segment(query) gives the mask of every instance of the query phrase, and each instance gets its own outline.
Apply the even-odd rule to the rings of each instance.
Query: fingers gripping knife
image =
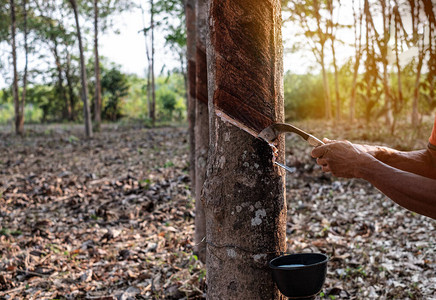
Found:
[[[275,123],[264,129],[259,133],[258,138],[263,140],[272,145],[274,141],[278,138],[279,134],[288,132],[292,132],[297,134],[307,141],[310,145],[314,147],[319,146],[325,144],[321,140],[292,125],[284,123]],[[273,162],[288,171],[293,172],[293,170],[285,165],[275,161]]]

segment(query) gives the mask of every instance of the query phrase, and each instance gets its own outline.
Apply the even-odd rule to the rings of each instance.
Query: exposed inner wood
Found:
[[[276,53],[274,36],[273,7],[268,1],[256,1],[243,0],[239,1],[223,1],[214,6],[213,16],[217,29],[212,33],[215,40],[220,41],[215,45],[216,57],[216,81],[218,85],[212,101],[217,109],[230,118],[234,120],[233,124],[244,129],[249,132],[259,133],[264,128],[272,124],[276,114],[274,105],[277,95],[275,79],[276,68],[275,67]]]

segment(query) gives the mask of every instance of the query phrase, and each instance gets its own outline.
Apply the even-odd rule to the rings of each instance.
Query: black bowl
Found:
[[[292,299],[313,299],[321,290],[326,277],[328,257],[324,254],[320,253],[301,253],[282,256],[272,259],[269,263],[269,265],[272,270],[273,279],[282,294]],[[286,267],[282,267],[282,265],[296,265],[298,266]]]

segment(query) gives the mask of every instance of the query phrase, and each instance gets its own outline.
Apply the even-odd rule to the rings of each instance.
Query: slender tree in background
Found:
[[[432,4],[430,1],[422,0],[424,9],[428,22],[428,43],[429,43],[428,47],[429,55],[428,66],[429,70],[427,73],[427,88],[428,92],[427,101],[430,107],[432,108],[436,107],[436,79],[435,81],[436,73],[436,40],[435,42],[436,34],[436,19]]]
[[[22,120],[23,124],[20,126],[24,127],[24,110],[24,106],[26,102],[27,84],[28,74],[28,56],[29,52],[28,41],[28,24],[27,1],[23,0],[23,26],[24,44],[25,62],[24,66],[22,91],[21,102],[22,116],[23,114]]]
[[[146,77],[147,75],[146,92],[147,103],[148,113],[150,117],[151,101],[151,58],[150,53],[149,44],[147,36],[147,31],[148,33],[149,28],[146,27],[145,22],[145,13],[143,7],[141,6],[142,15],[143,27],[142,31],[144,36],[146,54],[147,62],[147,68]]]
[[[304,1],[301,0],[297,1],[284,1],[285,9],[291,12],[291,20],[298,22],[303,30],[309,44],[311,50],[316,60],[320,66],[323,81],[324,95],[324,101],[325,119],[331,119],[332,115],[331,106],[331,100],[330,89],[328,81],[328,76],[326,64],[326,49],[327,43],[330,38],[329,29],[330,27],[325,17],[325,7],[324,2],[320,2],[319,0]],[[322,10],[324,14],[321,13]]]
[[[92,127],[90,109],[88,101],[88,96],[87,79],[85,65],[85,61],[82,42],[81,33],[78,15],[78,9],[76,0],[69,0],[74,14],[76,26],[78,44],[79,44],[80,63],[81,75],[81,95],[83,103],[84,108],[84,112],[85,132],[87,137],[91,139],[93,134],[92,131]]]
[[[381,35],[378,31],[373,20],[372,13],[370,9],[370,5],[367,6],[368,9],[364,12],[368,15],[368,19],[373,30],[375,34],[375,40],[379,50],[379,58],[382,66],[383,74],[382,72],[383,77],[382,77],[384,96],[384,108],[383,112],[385,116],[386,125],[391,126],[393,121],[392,110],[392,94],[390,80],[390,73],[388,69],[388,55],[390,35],[390,30],[392,18],[392,11],[390,2],[383,0],[379,0],[381,14],[382,24],[382,28]]]
[[[195,108],[195,179],[196,196],[195,233],[196,252],[200,260],[205,263],[206,257],[206,243],[202,242],[206,235],[206,225],[204,207],[200,197],[203,186],[205,180],[207,163],[207,158],[209,146],[209,126],[208,103],[207,65],[206,50],[207,16],[208,0],[197,0],[196,7],[196,86],[196,98],[197,100]]]
[[[13,75],[12,92],[14,101],[15,117],[15,128],[16,134],[22,135],[24,132],[24,103],[21,98],[21,101],[19,96],[18,81],[17,61],[16,46],[16,19],[15,4],[14,0],[10,0],[10,5],[11,27],[11,41],[12,53]]]
[[[187,61],[188,83],[188,93],[187,117],[189,124],[189,136],[190,158],[189,157],[190,167],[191,189],[195,198],[195,189],[196,191],[195,182],[196,182],[195,175],[195,124],[196,90],[196,65],[195,61],[196,55],[196,16],[195,9],[197,0],[185,0],[185,8],[187,40]]]
[[[99,30],[98,23],[99,17],[98,0],[93,0],[94,8],[94,68],[95,84],[94,107],[94,123],[95,121],[94,127],[96,131],[101,131],[101,113],[102,107],[101,109],[102,104],[101,89],[100,66],[98,46],[98,36]]]
[[[234,0],[230,1],[212,0],[209,6],[209,33],[206,44],[207,51],[210,146],[209,150],[207,174],[202,196],[204,202],[206,215],[207,273],[207,299],[277,299],[282,298],[271,278],[268,261],[285,250],[285,227],[286,223],[285,182],[284,172],[273,164],[273,156],[270,146],[256,138],[258,132],[273,122],[282,122],[284,117],[283,104],[283,54],[281,32],[281,6],[279,0]],[[278,141],[279,154],[278,161],[284,161],[284,138]],[[237,124],[248,131],[242,130],[232,124]],[[232,114],[231,122],[226,122]]]
[[[327,0],[327,6],[329,13],[330,17],[330,21],[326,21],[328,22],[330,28],[330,32],[328,32],[331,42],[332,58],[332,62],[334,69],[335,94],[336,106],[336,120],[339,121],[341,120],[341,115],[342,105],[340,97],[339,86],[339,82],[338,65],[336,59],[335,40],[336,42],[336,31],[339,24],[335,22],[334,13],[334,0]],[[340,1],[338,1],[338,11],[340,7]]]
[[[400,53],[402,46],[401,47],[402,42],[399,37],[402,24],[401,17],[399,13],[398,4],[396,0],[394,0],[394,5],[392,9],[393,26],[394,34],[394,45],[393,50],[395,58],[395,63],[397,79],[397,94],[394,89],[391,89],[391,102],[392,116],[391,133],[393,134],[395,130],[397,119],[398,113],[401,111],[403,103],[402,82],[402,70],[400,64]],[[388,51],[392,51],[390,48]]]
[[[355,0],[352,1],[353,15],[353,25],[354,35],[354,52],[355,50],[353,69],[353,75],[351,93],[349,111],[349,118],[352,123],[355,119],[355,108],[357,89],[357,84],[358,72],[360,64],[362,53],[362,24],[363,14],[361,11],[361,2],[362,1],[358,0],[358,5],[356,9]]]
[[[369,123],[371,118],[374,106],[377,104],[381,92],[378,88],[377,80],[379,79],[379,72],[377,64],[377,59],[376,57],[374,43],[375,45],[375,36],[373,28],[371,26],[369,7],[369,1],[365,0],[364,3],[365,27],[365,54],[366,56],[364,66],[365,64],[365,71],[363,75],[363,80],[365,87],[365,92],[363,93],[363,97],[365,104],[365,118],[367,123]]]
[[[155,51],[154,38],[154,0],[150,0],[150,19],[151,41],[151,58],[150,62],[151,82],[151,103],[149,111],[149,116],[152,122],[152,126],[154,127],[156,118],[155,107],[156,109],[156,103],[155,84],[154,63],[154,55]]]
[[[65,62],[65,76],[67,83],[67,87],[69,95],[69,98],[71,110],[70,121],[72,121],[76,120],[76,113],[74,109],[75,106],[78,102],[78,98],[75,92],[74,93],[74,88],[72,66],[72,62],[71,55],[67,46],[65,49],[66,64]]]
[[[326,43],[328,36],[322,29],[321,24],[321,15],[320,10],[321,8],[318,0],[313,0],[313,12],[315,16],[317,27],[316,31],[319,39],[319,43],[320,47],[318,48],[314,47],[313,50],[315,55],[318,55],[317,59],[321,66],[322,70],[322,74],[324,90],[325,104],[325,118],[330,120],[332,115],[331,108],[331,98],[330,91],[327,74],[325,58],[325,51]]]
[[[419,114],[418,110],[419,98],[420,83],[422,68],[424,60],[425,52],[424,38],[420,38],[418,25],[423,23],[420,12],[422,8],[420,1],[408,0],[408,2],[412,19],[412,37],[411,41],[417,49],[417,57],[418,59],[416,69],[415,80],[413,92],[412,108],[411,115],[412,125],[416,127],[419,125]]]

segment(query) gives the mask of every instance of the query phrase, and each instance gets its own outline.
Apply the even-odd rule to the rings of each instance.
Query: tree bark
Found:
[[[75,20],[76,25],[77,37],[79,45],[80,60],[81,78],[81,95],[84,107],[84,111],[85,133],[87,138],[92,138],[92,125],[91,120],[90,109],[88,101],[88,94],[87,81],[85,65],[85,58],[84,58],[80,27],[79,23],[77,3],[76,0],[69,0],[70,3],[73,9]]]
[[[195,128],[195,193],[197,196],[196,200],[195,229],[195,240],[196,246],[194,250],[197,254],[200,261],[206,262],[206,244],[202,242],[206,235],[206,225],[204,207],[200,197],[206,174],[207,158],[209,146],[209,126],[208,103],[207,68],[206,49],[206,41],[207,21],[206,17],[208,0],[198,0],[196,4],[196,91]]]
[[[98,0],[94,0],[94,54],[95,58],[94,63],[95,63],[94,67],[95,77],[95,93],[94,108],[94,112],[95,130],[99,132],[101,129],[101,108],[102,104],[101,91],[100,68],[99,60],[98,43],[98,19],[99,15],[98,8]]]
[[[18,85],[17,57],[16,52],[16,20],[15,5],[14,0],[10,0],[11,27],[11,45],[12,49],[13,69],[13,77],[12,92],[14,101],[15,119],[15,130],[17,135],[24,135],[24,107],[22,107],[22,102],[20,101]]]
[[[282,297],[272,280],[268,264],[269,260],[285,251],[286,204],[285,199],[285,181],[284,172],[273,164],[273,154],[268,144],[249,134],[263,126],[263,121],[282,122],[284,117],[283,104],[283,54],[281,34],[281,15],[280,0],[211,0],[209,7],[209,31],[207,42],[210,141],[207,174],[202,196],[204,202],[206,215],[207,273],[207,299],[278,299]],[[236,116],[245,123],[244,131],[234,126],[237,122],[227,122],[229,116]],[[278,140],[279,161],[283,161],[284,138]],[[258,115],[261,106],[263,115]],[[250,121],[256,122],[252,127]]]
[[[187,34],[187,61],[188,83],[188,94],[187,116],[189,124],[189,136],[190,158],[189,157],[190,165],[191,190],[194,197],[195,197],[195,184],[196,180],[195,175],[195,129],[196,95],[196,66],[195,62],[196,54],[196,16],[195,9],[197,0],[186,0],[185,5],[185,10]]]

